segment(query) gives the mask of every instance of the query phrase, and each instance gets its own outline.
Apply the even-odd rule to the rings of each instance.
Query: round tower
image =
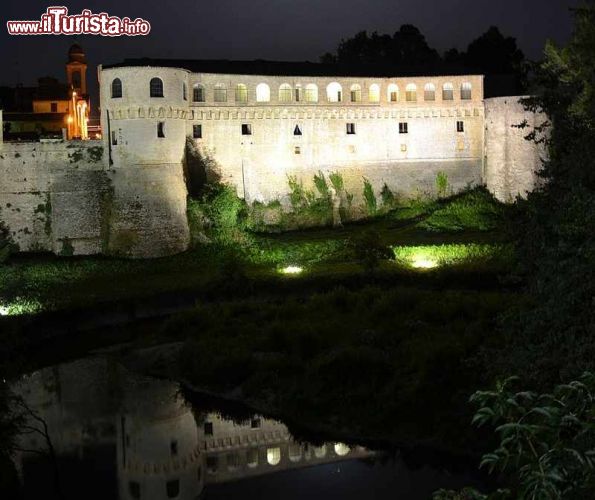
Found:
[[[113,195],[109,217],[109,235],[105,253],[135,257],[157,257],[178,253],[188,249],[189,233],[186,214],[187,191],[183,171],[183,165],[186,137],[186,117],[188,110],[187,82],[188,72],[184,69],[148,67],[114,67],[104,69],[100,67],[100,81],[101,122],[109,170],[112,179]]]
[[[176,498],[180,500],[193,500],[198,497],[204,488],[203,455],[199,448],[197,427],[191,410],[179,395],[177,385],[164,381],[159,382],[153,379],[144,381],[138,379],[125,390],[125,398],[123,409],[116,422],[117,430],[118,487],[120,500],[161,500],[169,498]]]

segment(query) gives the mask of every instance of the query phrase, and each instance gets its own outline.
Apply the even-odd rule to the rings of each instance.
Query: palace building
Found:
[[[440,189],[451,195],[470,186],[485,185],[499,200],[510,201],[534,189],[545,152],[543,146],[524,139],[533,127],[542,125],[547,117],[524,109],[520,96],[485,98],[483,75],[392,75],[361,68],[356,70],[312,63],[135,59],[97,68],[100,89],[101,141],[74,141],[0,142],[0,198],[5,201],[0,218],[21,251],[44,250],[60,254],[102,254],[135,257],[159,257],[187,250],[190,240],[186,208],[188,187],[197,171],[231,185],[248,204],[278,202],[284,210],[291,210],[290,183],[314,191],[314,178],[342,178],[343,192],[331,191],[334,221],[346,199],[354,218],[364,215],[364,185],[378,194],[387,190],[402,199],[436,195]],[[87,138],[86,62],[84,54],[75,45],[69,53],[68,77],[71,90],[67,108],[68,139]]]
[[[484,175],[484,118],[483,77],[479,75],[409,77],[333,75],[335,69],[324,65],[256,62],[134,60],[100,68],[102,115],[102,129],[109,132],[106,145],[115,166],[122,161],[149,164],[174,154],[176,162],[183,156],[187,138],[191,139],[202,156],[214,163],[222,180],[237,186],[238,194],[250,201],[270,201],[282,197],[287,191],[287,175],[296,175],[306,182],[317,172],[339,171],[353,188],[366,176],[374,185],[386,184],[397,193],[410,194],[432,192],[437,172],[446,172],[454,190],[470,184],[480,184]]]

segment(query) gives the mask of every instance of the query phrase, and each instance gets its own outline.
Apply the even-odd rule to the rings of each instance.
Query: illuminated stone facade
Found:
[[[434,193],[437,172],[447,173],[452,191],[482,182],[484,125],[483,76],[387,78],[280,76],[196,73],[181,68],[125,66],[100,69],[102,114],[102,129],[111,133],[105,139],[115,163],[152,164],[174,153],[182,156],[187,136],[192,139],[203,156],[212,160],[222,180],[236,186],[238,193],[250,202],[283,199],[288,192],[287,176],[295,175],[307,185],[318,171],[342,173],[347,190],[358,197],[362,190],[362,177],[367,177],[378,191],[385,184],[394,192],[408,196]],[[164,89],[160,97],[151,97],[150,88],[153,79],[158,79]],[[112,86],[116,80],[120,91],[113,97]]]
[[[378,195],[385,185],[395,194],[404,197],[435,195],[438,173],[446,174],[450,194],[483,183],[499,200],[508,201],[533,189],[544,151],[523,138],[529,131],[513,127],[517,123],[540,124],[544,117],[525,111],[516,98],[484,99],[482,75],[409,77],[299,76],[319,72],[319,65],[300,66],[287,63],[262,72],[244,71],[250,64],[142,60],[99,68],[101,123],[104,142],[0,143],[0,218],[22,251],[49,250],[64,254],[103,254],[137,257],[158,257],[184,251],[190,242],[186,211],[187,181],[184,170],[190,151],[197,151],[211,168],[210,173],[235,186],[238,194],[250,202],[279,200],[288,208],[288,176],[296,177],[308,189],[317,173],[340,173],[356,207],[362,207],[363,179],[368,179]]]

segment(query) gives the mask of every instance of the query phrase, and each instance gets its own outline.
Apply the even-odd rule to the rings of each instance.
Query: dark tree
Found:
[[[595,370],[595,104],[595,7],[575,9],[575,31],[567,47],[559,48],[549,42],[546,47],[544,61],[535,68],[532,91],[533,97],[526,102],[530,109],[546,111],[552,127],[549,131],[527,129],[527,133],[548,146],[549,158],[542,167],[543,187],[530,195],[527,201],[518,203],[518,216],[511,224],[529,283],[530,306],[520,308],[504,323],[509,336],[499,357],[491,356],[488,365],[499,359],[501,366],[499,371],[507,374],[524,373],[536,383],[542,385],[578,376],[585,370]]]
[[[486,74],[512,74],[519,75],[523,73],[525,57],[523,53],[517,46],[515,37],[504,37],[497,27],[491,26],[488,31],[475,40],[470,43],[464,56],[466,66],[480,70]]]
[[[404,25],[392,36],[375,32],[370,35],[365,31],[360,32],[351,38],[342,40],[338,47],[336,55],[328,53],[321,57],[321,61],[327,63],[338,63],[344,65],[368,65],[400,67],[408,68],[433,65],[439,63],[441,59],[437,51],[429,47],[423,34],[413,25]]]

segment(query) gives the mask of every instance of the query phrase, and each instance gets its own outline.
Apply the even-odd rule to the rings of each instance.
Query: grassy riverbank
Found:
[[[291,287],[296,290],[317,280],[325,287],[351,279],[360,280],[366,253],[374,255],[379,247],[390,249],[390,255],[383,255],[376,269],[385,279],[410,280],[416,275],[420,285],[441,283],[441,276],[466,276],[465,283],[470,284],[473,272],[478,274],[477,284],[481,284],[483,276],[500,274],[510,266],[512,256],[499,227],[504,209],[482,190],[475,190],[448,200],[410,203],[380,217],[334,229],[317,229],[273,235],[254,234],[241,223],[237,208],[232,208],[230,213],[213,215],[208,228],[193,226],[193,234],[200,234],[211,243],[197,245],[187,253],[167,258],[138,261],[95,257],[67,258],[45,255],[16,255],[0,267],[0,313],[11,315],[91,306],[102,303],[153,296],[163,293],[191,290],[211,295],[220,289],[226,297],[228,280],[240,277],[258,286],[263,283],[273,286],[280,280],[291,279]],[[289,266],[300,269],[299,277],[283,275],[283,269]],[[416,268],[416,261],[430,261],[431,270]],[[218,224],[217,216],[233,223]],[[369,242],[369,234],[374,234],[377,241]],[[394,255],[395,260],[385,260]]]
[[[311,229],[279,234],[253,233],[242,216],[242,205],[225,189],[214,194],[220,198],[190,204],[193,238],[204,242],[183,254],[169,258],[140,261],[99,258],[69,259],[45,256],[18,256],[0,268],[0,294],[5,313],[15,313],[104,307],[114,302],[152,300],[164,294],[189,294],[193,298],[184,313],[138,325],[127,325],[119,338],[144,346],[179,340],[184,346],[178,359],[170,359],[168,365],[147,368],[213,392],[230,395],[309,428],[332,430],[368,439],[418,443],[461,450],[469,447],[467,395],[482,381],[481,348],[498,343],[497,317],[524,300],[508,277],[514,266],[514,253],[504,234],[505,208],[480,189],[445,200],[411,203],[374,218],[338,228]],[[75,341],[83,350],[100,346],[103,338],[114,338],[114,330],[104,334],[100,330]]]

